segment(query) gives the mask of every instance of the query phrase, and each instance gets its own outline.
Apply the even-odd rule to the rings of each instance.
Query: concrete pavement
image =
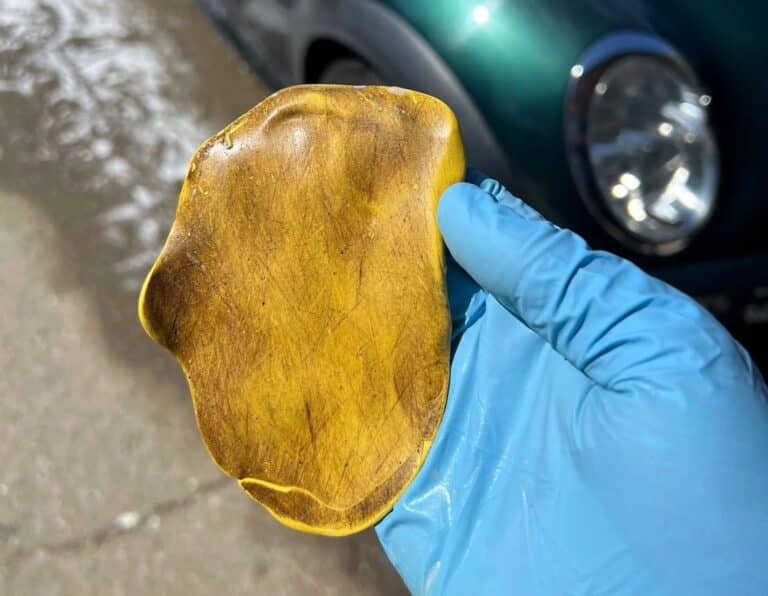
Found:
[[[208,457],[197,432],[185,382],[172,358],[145,337],[136,320],[135,303],[139,284],[168,230],[188,158],[200,142],[258,101],[267,93],[192,4],[184,0],[59,0],[0,0],[0,595],[399,594],[405,589],[370,531],[344,540],[307,536],[282,527],[219,472]]]

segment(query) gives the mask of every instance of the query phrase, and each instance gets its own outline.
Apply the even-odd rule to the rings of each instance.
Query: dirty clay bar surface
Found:
[[[6,595],[401,594],[405,591],[370,531],[342,541],[302,535],[281,527],[216,470],[199,439],[183,377],[169,355],[144,337],[134,314],[137,290],[169,229],[185,164],[199,143],[267,94],[189,0],[0,0],[0,594]]]

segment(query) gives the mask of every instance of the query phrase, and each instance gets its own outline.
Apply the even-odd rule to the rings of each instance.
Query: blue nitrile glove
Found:
[[[422,470],[376,531],[387,553],[413,593],[476,595],[767,595],[768,584],[768,390],[747,354],[708,313],[686,296],[614,255],[590,250],[581,238],[548,222],[492,180],[469,176],[478,186],[464,182],[448,188],[439,205],[438,221],[454,261],[449,272],[449,290],[454,318],[454,350],[447,410]]]

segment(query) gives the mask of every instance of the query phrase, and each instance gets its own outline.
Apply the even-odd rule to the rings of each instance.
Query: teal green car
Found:
[[[764,365],[768,363],[768,201],[764,171],[768,166],[768,37],[764,33],[768,7],[762,0],[746,0],[740,3],[645,0],[199,0],[264,79],[275,87],[304,82],[328,82],[397,85],[424,91],[446,100],[460,119],[470,163],[498,179],[550,219],[583,235],[593,247],[616,252],[691,294],[712,310]]]

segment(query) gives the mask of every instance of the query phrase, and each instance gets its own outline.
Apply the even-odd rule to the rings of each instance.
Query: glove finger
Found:
[[[689,375],[692,368],[698,369],[722,362],[743,368],[743,359],[729,335],[712,317],[692,300],[661,281],[647,275],[631,263],[612,254],[590,250],[582,238],[572,232],[556,227],[493,180],[483,179],[480,187],[470,183],[457,183],[445,191],[438,207],[438,221],[447,246],[456,261],[486,290],[569,361],[602,386],[617,388],[622,380],[652,379],[659,373],[666,379]]]
[[[466,171],[465,181],[480,188],[493,197],[496,201],[513,209],[522,217],[529,220],[538,221],[546,221],[538,212],[523,201],[508,191],[501,183],[494,179],[488,177],[480,171],[474,168],[468,167]]]

